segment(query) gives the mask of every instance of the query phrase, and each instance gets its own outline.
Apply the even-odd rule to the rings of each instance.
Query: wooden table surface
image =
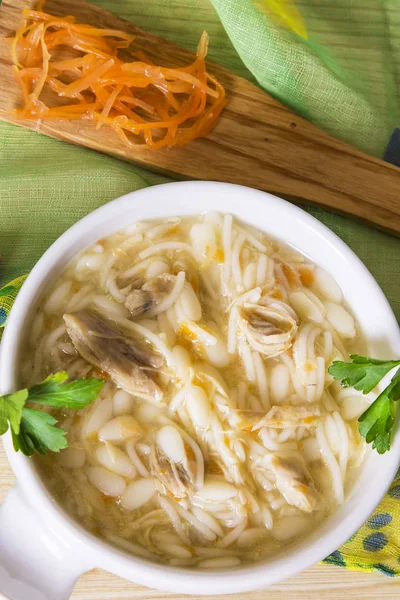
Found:
[[[394,580],[378,573],[367,573],[351,572],[339,567],[324,565],[315,565],[304,572],[283,582],[272,586],[266,590],[245,594],[238,594],[230,596],[214,596],[209,598],[216,600],[230,599],[235,600],[364,600],[400,600],[400,580]],[[178,598],[191,598],[187,596],[169,594],[137,585],[109,573],[99,570],[95,570],[85,574],[78,580],[71,600],[178,600]],[[6,458],[2,444],[0,444],[0,504],[5,497],[8,489],[13,485],[15,478]],[[194,600],[200,596],[191,596]]]

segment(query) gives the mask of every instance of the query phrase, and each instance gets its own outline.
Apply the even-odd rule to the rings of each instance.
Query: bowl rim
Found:
[[[99,566],[137,583],[176,593],[216,594],[246,592],[264,587],[296,573],[321,560],[343,543],[363,524],[379,503],[395,475],[400,455],[400,436],[398,426],[390,452],[380,459],[378,475],[381,485],[369,491],[362,508],[353,506],[347,516],[333,531],[325,526],[321,538],[311,535],[288,551],[264,562],[225,571],[197,571],[156,564],[118,549],[87,531],[55,503],[30,460],[12,449],[11,435],[7,433],[4,440],[7,455],[20,485],[28,497],[40,497],[41,501],[35,503],[35,508],[50,526],[61,533],[72,548],[79,548],[93,556],[93,566]],[[246,187],[216,182],[189,181],[163,184],[132,192],[104,205],[82,218],[57,239],[44,254],[32,270],[18,295],[7,322],[0,350],[0,379],[3,393],[11,392],[16,384],[16,359],[24,332],[24,320],[47,284],[54,279],[52,271],[71,249],[74,243],[82,242],[85,235],[99,223],[105,224],[134,210],[140,203],[172,201],[173,196],[179,198],[178,206],[194,214],[205,212],[203,207],[192,211],[192,198],[197,195],[227,194],[231,197],[238,197],[251,204],[283,214],[292,222],[296,223],[326,248],[330,247],[344,262],[361,274],[379,306],[379,316],[386,324],[386,329],[393,351],[400,354],[400,334],[395,317],[386,298],[375,280],[361,261],[345,243],[323,224],[301,209],[278,197]],[[177,215],[177,210],[166,211],[169,216]],[[148,218],[138,214],[132,221]],[[122,226],[108,230],[108,234]],[[165,204],[159,212],[165,212]],[[216,210],[221,210],[217,202]]]

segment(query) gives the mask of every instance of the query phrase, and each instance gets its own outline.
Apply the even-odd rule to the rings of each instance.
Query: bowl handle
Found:
[[[72,548],[55,532],[50,529],[28,505],[24,500],[18,487],[14,487],[8,493],[7,497],[0,507],[0,597],[9,600],[68,600],[78,577],[84,572],[93,568],[76,548]]]

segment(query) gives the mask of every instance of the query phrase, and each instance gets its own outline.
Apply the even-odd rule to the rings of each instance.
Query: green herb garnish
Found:
[[[80,409],[91,403],[97,396],[104,383],[103,381],[95,378],[79,379],[65,383],[69,375],[65,372],[59,372],[48,377],[42,382],[29,389],[24,389],[11,394],[0,397],[0,435],[4,434],[10,425],[15,451],[20,450],[24,455],[31,456],[35,451],[45,456],[49,451],[57,452],[67,447],[66,431],[61,428],[55,426],[57,422],[56,418],[47,412],[32,408],[32,404],[68,409]]]
[[[390,449],[390,438],[395,419],[395,402],[400,400],[400,369],[398,369],[392,378],[389,384],[369,407],[359,418],[359,432],[365,438],[367,443],[372,443],[372,447],[381,455]],[[394,368],[400,365],[400,360],[380,360],[353,354],[349,356],[353,362],[334,361],[327,371],[337,380],[340,380],[343,387],[351,387],[366,394],[370,392],[382,379],[389,372]]]

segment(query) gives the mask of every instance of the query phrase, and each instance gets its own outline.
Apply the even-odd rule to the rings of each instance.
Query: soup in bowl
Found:
[[[35,459],[34,481],[40,477],[49,493],[70,517],[69,527],[84,526],[86,542],[100,546],[109,543],[107,553],[130,553],[132,566],[145,560],[147,567],[165,575],[157,582],[132,572],[132,580],[176,591],[210,593],[246,590],[262,586],[324,557],[350,536],[372,511],[390,483],[396,464],[397,435],[390,456],[372,457],[357,429],[357,419],[374,398],[341,387],[327,372],[332,360],[346,360],[350,353],[393,353],[398,342],[390,309],[374,280],[347,247],[323,226],[297,208],[263,193],[223,184],[187,183],[162,186],[120,199],[90,215],[64,235],[41,260],[48,260],[46,277],[33,273],[19,296],[4,338],[19,361],[12,371],[28,387],[63,369],[71,379],[93,377],[105,380],[99,397],[82,411],[53,410],[60,426],[67,430],[68,449]],[[22,294],[33,299],[18,348],[12,344],[18,329],[14,314],[28,308]],[[380,464],[381,488],[366,496],[366,477]],[[369,314],[373,302],[383,316],[379,324]]]

